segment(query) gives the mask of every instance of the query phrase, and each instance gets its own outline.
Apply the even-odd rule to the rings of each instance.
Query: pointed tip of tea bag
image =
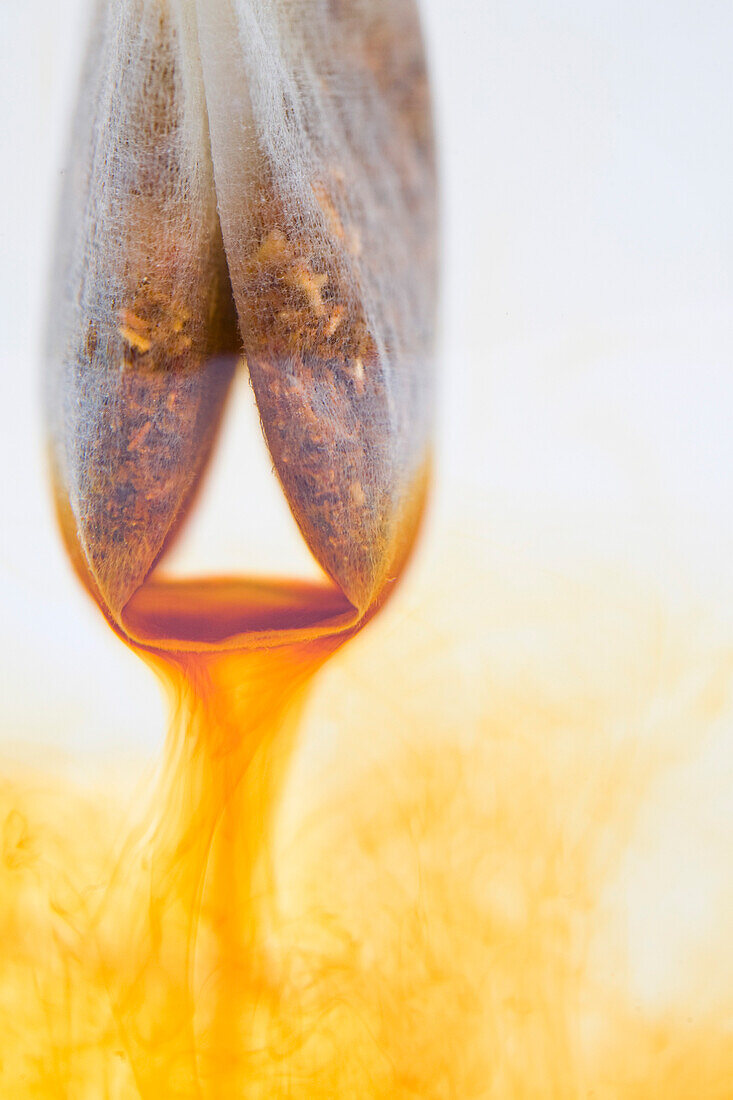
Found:
[[[68,554],[75,570],[106,615],[119,624],[121,611],[137,589],[141,586],[153,565],[154,559],[141,554],[138,546],[128,541],[116,550],[89,538],[86,521],[78,517],[72,505],[68,491],[54,463],[52,457],[54,496],[56,513]]]
[[[84,548],[85,557],[91,578],[106,609],[115,621],[119,622],[124,608],[134,594],[142,585],[151,571],[160,551],[139,543],[130,541],[124,545],[113,548],[104,548],[87,544]]]
[[[379,588],[379,571],[377,563],[364,563],[342,558],[329,563],[322,554],[318,554],[319,559],[361,619],[365,615],[373,604]]]
[[[376,608],[381,606],[401,576],[414,547],[425,509],[432,464],[429,452],[414,476],[405,483],[394,481],[393,492],[388,493],[389,507],[382,515],[371,517],[372,522],[362,526],[360,539],[354,539],[352,531],[347,528],[340,539],[319,537],[320,529],[311,522],[312,515],[301,521],[295,509],[296,517],[315,557],[337,585],[356,611],[359,619],[369,618]],[[360,505],[368,505],[365,494],[359,498]]]

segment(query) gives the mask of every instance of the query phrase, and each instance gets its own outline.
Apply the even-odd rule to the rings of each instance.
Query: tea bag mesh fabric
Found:
[[[427,462],[431,419],[435,243],[433,149],[420,33],[413,0],[104,0],[95,11],[62,204],[50,319],[47,400],[58,498],[69,540],[105,607],[116,617],[149,573],[186,512],[214,439],[238,347],[245,355],[273,462],[299,526],[315,555],[359,611],[365,611],[387,581],[415,520],[410,508]]]

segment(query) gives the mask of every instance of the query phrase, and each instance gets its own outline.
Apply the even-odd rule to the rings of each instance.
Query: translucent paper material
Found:
[[[48,403],[57,491],[70,545],[105,608],[120,622],[125,603],[144,582],[185,513],[208,456],[231,375],[233,347],[244,352],[272,459],[295,517],[314,555],[360,614],[367,611],[399,568],[418,520],[429,455],[436,236],[432,134],[421,37],[413,0],[108,0],[97,6],[63,204],[50,327]],[[245,476],[235,507],[247,508]]]

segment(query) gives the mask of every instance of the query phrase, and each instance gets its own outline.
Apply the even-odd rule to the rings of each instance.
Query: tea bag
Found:
[[[419,516],[429,456],[433,387],[432,349],[435,287],[435,189],[430,109],[420,29],[413,0],[100,0],[97,6],[66,180],[50,325],[47,399],[57,496],[70,548],[104,608],[122,625],[124,607],[148,577],[188,509],[211,448],[232,372],[233,350],[243,347],[272,460],[297,522],[314,555],[361,616],[374,604],[401,566]],[[246,488],[233,506],[247,508]]]
[[[238,339],[217,215],[196,30],[176,0],[101,0],[96,6],[65,180],[48,333],[47,406],[57,498],[70,550],[102,604],[116,619],[132,593],[140,586],[185,513],[209,453],[232,374]]]
[[[314,555],[360,612],[368,608],[395,569],[413,532],[428,456],[432,414],[436,244],[434,159],[428,86],[419,23],[414,0],[198,0],[197,7],[216,187],[225,247],[249,372],[273,461],[296,519]]]

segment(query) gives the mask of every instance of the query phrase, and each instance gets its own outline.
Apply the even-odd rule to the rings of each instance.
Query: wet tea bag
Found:
[[[436,220],[432,125],[422,39],[414,0],[198,0],[197,6],[215,178],[224,242],[249,371],[271,455],[297,522],[315,556],[358,610],[365,611],[393,572],[412,535],[428,457],[433,389],[433,328],[435,309]]]
[[[49,320],[47,400],[56,494],[70,550],[104,606],[116,618],[133,592],[141,585],[184,514],[209,453],[233,369],[238,340],[217,215],[195,27],[175,0],[101,0],[96,6],[64,186]]]
[[[214,439],[232,370],[232,349],[243,348],[272,461],[297,522],[314,555],[360,615],[369,610],[402,565],[421,509],[430,446],[436,230],[432,130],[421,34],[412,0],[103,0],[97,7],[67,176],[50,322],[48,404],[57,495],[70,547],[105,609],[122,625],[125,605],[144,582],[185,515]],[[247,508],[245,476],[241,499],[232,506]]]

